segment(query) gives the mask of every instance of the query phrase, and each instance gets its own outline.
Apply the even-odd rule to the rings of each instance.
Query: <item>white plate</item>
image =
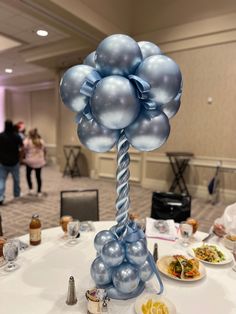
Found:
[[[197,243],[190,246],[189,251],[190,255],[196,258],[202,262],[207,264],[216,265],[224,265],[230,263],[232,261],[232,257],[231,253],[226,250],[222,247],[217,245],[218,244],[212,243],[207,243],[203,245],[212,245],[214,246],[220,251],[224,254],[225,260],[221,261],[217,263],[210,262],[200,259],[195,256],[195,253],[193,249],[195,249],[200,247],[204,244],[201,242],[199,243]]]
[[[201,279],[206,276],[206,271],[204,266],[200,261],[199,266],[199,271],[200,275],[194,278],[186,278],[182,279],[168,273],[168,268],[169,264],[173,261],[173,256],[164,256],[157,261],[157,266],[161,273],[162,273],[170,278],[174,279],[175,280],[187,282],[197,281]]]
[[[156,301],[162,302],[167,306],[169,313],[170,314],[176,314],[176,308],[174,304],[171,301],[164,297],[160,295],[155,294],[151,294],[145,293],[147,294],[143,294],[137,298],[135,304],[135,308],[136,314],[143,314],[142,309],[142,305],[148,303],[146,302],[150,299],[152,299],[153,302],[158,302]]]

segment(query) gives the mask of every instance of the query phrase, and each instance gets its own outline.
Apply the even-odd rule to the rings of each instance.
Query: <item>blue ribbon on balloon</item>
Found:
[[[91,97],[95,88],[97,84],[101,79],[102,78],[100,74],[96,71],[94,70],[87,76],[85,81],[82,85],[80,89],[80,93],[86,96]]]

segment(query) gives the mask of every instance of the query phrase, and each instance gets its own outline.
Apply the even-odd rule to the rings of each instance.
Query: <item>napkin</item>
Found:
[[[155,226],[156,220],[152,218],[148,218],[147,216],[146,221],[146,236],[152,238],[156,238],[168,240],[175,241],[178,236],[177,235],[177,229],[176,229],[174,220],[169,219],[164,221],[168,224],[169,229],[168,232],[164,233],[160,233],[158,229]]]

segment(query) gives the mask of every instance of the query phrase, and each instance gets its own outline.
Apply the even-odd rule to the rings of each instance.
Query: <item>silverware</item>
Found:
[[[155,263],[157,262],[158,258],[158,245],[156,242],[154,245],[153,256]]]
[[[203,240],[202,238],[202,242],[206,242],[214,236],[215,234],[216,233],[213,232],[209,233]]]

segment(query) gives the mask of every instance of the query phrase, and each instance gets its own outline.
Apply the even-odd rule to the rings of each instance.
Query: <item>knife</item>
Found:
[[[215,234],[216,233],[213,232],[209,233],[203,240],[202,238],[202,242],[206,242],[207,241],[215,235]]]

